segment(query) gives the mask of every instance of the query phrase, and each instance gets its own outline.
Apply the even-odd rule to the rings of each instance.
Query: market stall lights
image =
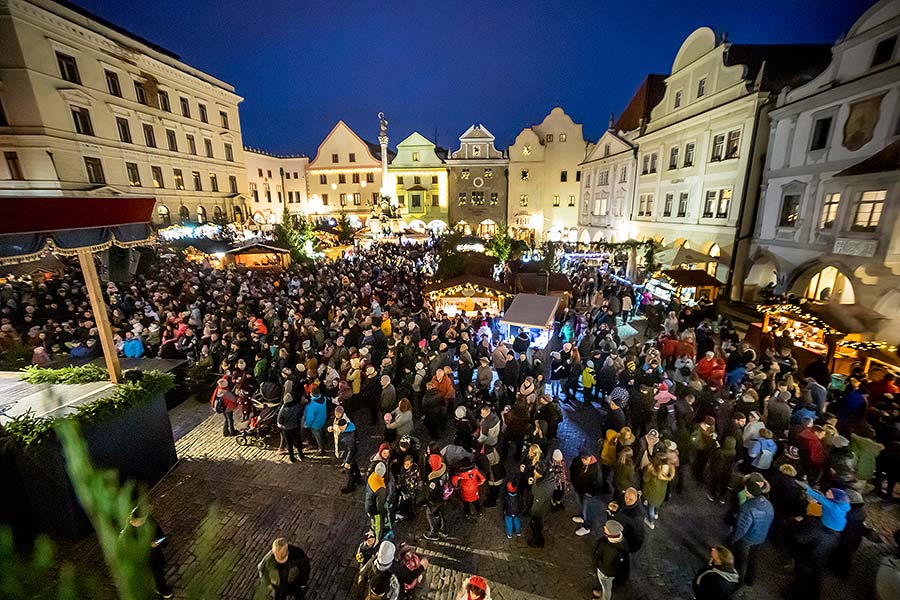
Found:
[[[818,317],[801,309],[801,307],[791,304],[780,304],[776,305],[757,305],[757,310],[762,313],[766,314],[785,313],[789,313],[818,327],[827,335],[844,335],[845,333],[832,327]]]

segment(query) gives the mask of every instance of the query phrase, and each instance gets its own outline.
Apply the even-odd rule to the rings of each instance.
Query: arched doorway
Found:
[[[233,210],[234,212],[234,220],[236,223],[243,224],[243,219],[244,221],[242,209],[238,206],[235,206]]]
[[[712,243],[707,252],[707,255],[714,258],[718,258],[721,257],[721,250],[720,246],[716,243]],[[709,275],[716,277],[719,264],[718,260],[714,261],[711,261],[706,264],[706,270]]]
[[[221,222],[223,214],[222,210],[220,206],[215,206],[214,211],[214,221],[218,223],[219,222]]]
[[[811,300],[841,304],[854,304],[855,296],[851,282],[840,270],[833,266],[826,266],[812,274],[803,286],[801,292],[803,297]],[[806,278],[801,278],[798,283],[802,282]]]
[[[566,240],[568,243],[575,244],[578,242],[578,233],[576,228],[572,227],[567,230],[566,235]]]
[[[197,221],[199,224],[203,224],[207,222],[207,211],[202,205],[197,207]]]
[[[164,227],[171,226],[171,217],[169,208],[162,204],[157,205],[157,214],[159,223]]]
[[[753,261],[752,265],[748,271],[744,281],[743,296],[743,301],[748,302],[755,302],[763,299],[761,293],[770,283],[778,284],[778,275],[777,266],[774,261],[770,256],[764,254]]]
[[[182,205],[179,210],[179,215],[181,223],[184,224],[190,221],[190,215],[189,210],[186,206]]]
[[[554,226],[547,230],[546,236],[549,242],[559,242],[562,240],[563,234],[562,230],[559,226]]]
[[[591,242],[591,238],[590,233],[587,229],[583,229],[580,235],[580,243],[588,246]]]

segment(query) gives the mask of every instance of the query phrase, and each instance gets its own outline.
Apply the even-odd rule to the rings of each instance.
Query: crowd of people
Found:
[[[537,548],[545,547],[544,519],[574,505],[573,535],[595,535],[596,597],[607,600],[629,580],[631,560],[667,513],[666,500],[692,486],[702,488],[710,504],[703,509],[723,513],[732,533],[709,550],[709,561],[693,580],[697,600],[728,599],[740,585],[753,586],[760,546],[770,542],[792,559],[795,597],[817,599],[825,569],[846,575],[863,537],[874,535],[866,524],[863,494],[875,492],[892,499],[900,471],[900,391],[890,373],[871,380],[858,368],[838,391],[822,360],[799,369],[789,338],[769,337],[757,349],[740,340],[731,323],[706,309],[660,304],[622,280],[585,264],[569,265],[573,302],[560,313],[549,346],[537,349],[527,331],[503,340],[497,318],[484,313],[452,316],[434,310],[421,291],[438,255],[427,247],[381,245],[338,261],[296,265],[282,272],[224,271],[165,257],[130,282],[105,286],[111,321],[122,356],[177,358],[217,376],[209,407],[222,416],[223,436],[279,434],[274,441],[290,462],[303,461],[310,451],[336,458],[347,476],[342,493],[358,493],[368,526],[359,545],[356,595],[365,600],[412,599],[430,564],[409,542],[419,531],[429,541],[449,537],[448,513],[457,510],[465,520],[496,518],[498,532]],[[97,328],[78,276],[0,288],[0,349],[26,343],[39,366],[61,357],[86,358],[98,353]],[[302,600],[309,582],[309,559],[303,551],[279,537],[259,566],[260,577],[276,599]],[[598,411],[601,435],[565,455],[557,433],[567,414]],[[488,582],[477,575],[466,580],[460,600],[490,599]],[[383,439],[373,456],[360,456],[361,427]],[[621,327],[639,315],[645,324],[641,334],[620,338]]]

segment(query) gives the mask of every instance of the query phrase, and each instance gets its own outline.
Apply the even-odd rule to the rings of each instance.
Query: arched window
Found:
[[[198,206],[197,211],[197,221],[199,224],[203,224],[207,222],[207,212],[204,206]]]
[[[215,206],[214,211],[214,221],[219,223],[222,219],[223,212],[220,206]]]
[[[234,209],[234,218],[235,222],[239,223],[243,223],[243,214],[241,209],[239,206],[235,206]]]
[[[479,237],[486,238],[492,237],[496,232],[496,224],[493,220],[489,219],[484,219],[479,225],[478,229],[478,233]]]
[[[163,204],[159,204],[157,208],[158,221],[162,226],[167,227],[171,225],[171,218],[169,209]]]
[[[838,269],[829,265],[813,275],[804,291],[804,297],[813,300],[843,304],[851,304],[855,302],[855,295],[851,283]]]
[[[719,262],[718,260],[714,261],[707,262],[706,269],[707,273],[712,276],[715,277],[717,273]],[[708,252],[708,256],[718,259],[721,255],[721,248],[717,243],[713,243],[710,248]]]
[[[179,210],[180,220],[182,224],[186,223],[190,220],[190,216],[188,208],[186,206],[182,205]]]

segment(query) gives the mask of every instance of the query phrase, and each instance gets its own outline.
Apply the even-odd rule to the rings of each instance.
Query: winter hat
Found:
[[[797,470],[791,465],[786,463],[779,466],[779,472],[789,477],[797,477]]]
[[[514,481],[508,481],[506,487],[508,492],[512,493],[516,493],[517,489],[516,485]]]
[[[670,451],[674,451],[677,450],[677,445],[675,441],[671,440],[667,440],[666,443],[666,449]]]
[[[311,348],[311,341],[309,340],[304,340],[302,344],[302,347],[304,351],[309,351]]]
[[[716,421],[714,417],[710,415],[709,415],[704,418],[704,419],[703,423],[709,426],[710,427],[715,427],[716,423]]]
[[[454,414],[455,418],[460,419],[462,419],[466,417],[466,410],[464,406],[459,406],[455,409]]]
[[[761,416],[758,412],[754,410],[749,413],[749,417],[754,419],[758,421],[760,420]]]
[[[375,467],[374,472],[374,473],[380,477],[384,477],[386,473],[386,467],[385,463],[381,462],[378,462]]]
[[[416,363],[415,368],[416,370],[420,370],[424,368],[424,366],[423,362],[420,361]]]
[[[344,414],[345,410],[342,406],[336,406],[334,409],[334,414],[337,418],[338,417],[342,416]]]
[[[371,365],[366,368],[365,374],[367,378],[375,377],[374,376],[376,373],[376,369],[372,366]]]
[[[781,391],[776,394],[776,396],[778,400],[783,402],[787,402],[791,399],[791,395],[790,392],[786,391]]]
[[[799,453],[799,449],[795,446],[788,446],[785,451],[784,455],[787,459],[797,461],[800,459]]]
[[[659,433],[656,429],[652,429],[647,433],[647,437],[651,438],[655,438],[658,439],[659,437]]]
[[[835,448],[846,448],[849,444],[849,440],[845,437],[841,435],[835,435],[831,440],[831,445]]]
[[[562,461],[563,459],[563,455],[560,449],[555,449],[552,454],[552,460],[557,461]]]
[[[839,488],[831,488],[830,491],[832,495],[833,500],[838,503],[845,504],[850,502],[847,492]]]
[[[436,471],[441,468],[442,464],[442,459],[440,455],[436,454],[431,454],[428,459],[431,471]]]
[[[471,576],[468,581],[468,585],[483,592],[487,592],[487,583],[485,579],[479,576]]]
[[[379,547],[376,557],[375,565],[378,570],[383,572],[388,570],[392,565],[394,561],[396,548],[392,542],[388,541],[383,541]]]
[[[485,365],[488,365],[489,363],[489,358],[487,357],[482,356],[480,359],[480,362]]]
[[[607,538],[615,538],[621,536],[623,533],[624,529],[623,525],[619,522],[615,520],[610,519],[605,522],[604,527],[607,533]]]
[[[852,504],[862,504],[864,501],[861,494],[857,491],[852,489],[845,490],[848,497],[848,501]]]
[[[751,473],[747,478],[745,486],[749,494],[756,497],[761,495],[766,485],[765,479],[758,473]]]

